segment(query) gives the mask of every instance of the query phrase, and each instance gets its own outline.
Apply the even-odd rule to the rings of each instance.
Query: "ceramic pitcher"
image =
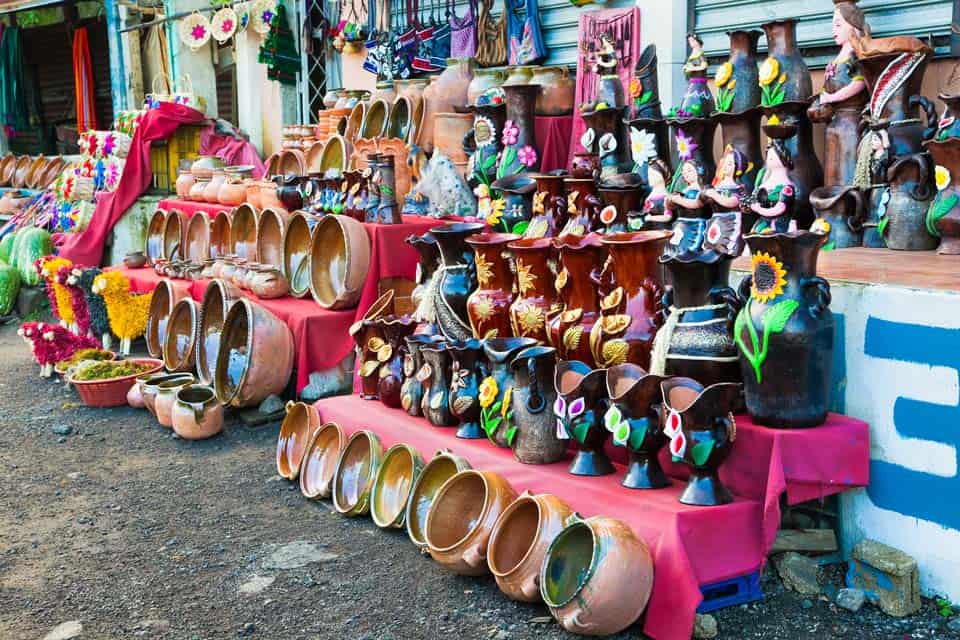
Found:
[[[451,353],[445,341],[437,341],[420,347],[424,363],[416,375],[423,386],[422,410],[429,422],[435,426],[453,426],[457,424],[457,419],[452,415],[450,405],[450,372],[452,365]]]
[[[483,230],[484,225],[475,223],[452,223],[431,229],[431,233],[436,239],[439,246],[443,264],[435,275],[440,278],[439,285],[435,287],[434,304],[437,322],[441,332],[448,340],[466,340],[474,337],[467,312],[467,298],[477,285],[476,265],[473,251],[466,242],[466,238]]]
[[[512,421],[517,430],[513,445],[514,457],[523,464],[549,464],[561,460],[567,450],[567,440],[558,437],[553,414],[551,409],[556,401],[556,392],[553,381],[557,360],[556,349],[544,346],[534,346],[523,349],[513,359],[510,366],[513,373],[515,384],[511,400]]]
[[[607,369],[594,369],[581,361],[560,361],[555,368],[554,384],[557,395],[553,408],[558,438],[566,440],[572,439],[578,451],[568,470],[573,475],[598,476],[614,473],[615,469],[604,450],[604,445],[609,435],[603,424],[603,417],[607,409],[606,382]]]
[[[449,402],[452,415],[460,421],[457,437],[467,439],[479,439],[486,436],[479,422],[481,415],[481,406],[478,398],[480,383],[487,375],[487,367],[484,359],[483,344],[480,340],[472,339],[466,341],[448,343],[452,358]]]
[[[487,364],[487,374],[479,388],[478,398],[481,409],[480,424],[489,439],[499,447],[507,448],[511,446],[516,436],[517,429],[513,422],[511,398],[514,391],[515,382],[510,365],[511,360],[522,350],[535,345],[536,341],[530,338],[494,338],[484,341],[483,348]]]

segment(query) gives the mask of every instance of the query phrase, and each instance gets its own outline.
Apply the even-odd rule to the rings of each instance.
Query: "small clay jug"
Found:
[[[156,384],[156,392],[154,400],[154,404],[155,414],[160,425],[168,428],[172,428],[172,410],[178,394],[180,390],[195,383],[195,378],[189,374],[182,378],[169,380]]]
[[[173,429],[182,439],[196,440],[209,438],[221,432],[223,428],[223,408],[217,399],[214,391],[210,386],[193,385],[181,389],[177,394],[171,415]]]
[[[517,296],[510,308],[512,332],[514,336],[531,338],[545,344],[548,340],[547,316],[560,310],[554,286],[554,275],[550,268],[550,262],[555,252],[551,238],[524,238],[512,242],[507,245],[514,257],[516,269],[515,280]]]
[[[370,510],[370,493],[383,456],[383,448],[379,438],[372,431],[362,430],[353,434],[349,439],[338,461],[334,476],[332,491],[334,508],[338,513],[351,517],[366,515]]]
[[[395,528],[403,528],[407,504],[412,487],[424,466],[422,456],[412,447],[405,444],[396,444],[386,452],[375,479],[371,493],[371,517],[377,526],[384,529]]]
[[[810,196],[810,202],[815,211],[817,218],[824,220],[829,224],[829,238],[824,248],[837,249],[861,246],[863,238],[863,224],[866,211],[866,203],[862,192],[854,186],[827,186],[815,189]]]
[[[552,382],[557,361],[556,349],[544,346],[533,346],[521,350],[513,359],[510,364],[515,384],[511,400],[512,421],[517,430],[512,446],[515,458],[523,464],[551,464],[562,459],[567,449],[567,440],[558,438],[554,418],[551,409],[556,400],[556,391]]]
[[[473,339],[465,341],[448,343],[452,358],[450,378],[450,394],[449,398],[451,413],[461,422],[456,437],[467,439],[480,439],[486,436],[478,421],[481,416],[481,407],[478,400],[480,383],[487,375],[487,365],[484,359],[483,344],[480,340]]]
[[[326,498],[330,496],[332,489],[332,484],[337,463],[346,443],[346,439],[341,428],[335,423],[330,422],[325,424],[315,431],[312,439],[308,444],[301,464],[299,479],[301,493],[308,499]]]
[[[417,378],[423,386],[423,394],[421,408],[428,421],[435,426],[455,426],[458,421],[451,411],[450,404],[450,373],[452,366],[452,358],[446,342],[441,340],[421,346],[420,350],[424,363],[416,374]]]
[[[412,335],[417,326],[417,322],[410,316],[387,316],[374,321],[381,325],[385,343],[377,353],[377,359],[381,364],[378,375],[378,396],[383,404],[392,408],[402,408],[401,390],[404,375],[403,370],[404,357],[407,351],[406,338]]]
[[[553,239],[554,247],[558,250],[560,258],[560,269],[555,280],[555,287],[563,306],[561,312],[549,317],[549,343],[556,348],[560,359],[593,362],[590,339],[595,324],[601,316],[599,285],[607,254],[598,234],[592,233],[585,236],[565,234]]]
[[[516,499],[517,494],[506,479],[496,472],[467,469],[460,472],[446,481],[437,494],[427,516],[425,535],[430,555],[442,566],[460,575],[482,575],[490,571],[486,560],[489,541],[495,523],[504,510]]]
[[[416,375],[423,365],[424,361],[420,350],[422,346],[440,340],[435,336],[420,334],[405,337],[407,351],[404,356],[403,365],[403,371],[404,379],[401,388],[401,406],[411,416],[423,416],[421,405],[424,392],[424,386]]]
[[[156,417],[155,401],[158,393],[160,384],[173,381],[180,381],[182,380],[191,381],[192,375],[188,373],[182,373],[170,374],[163,371],[138,376],[136,384],[139,386],[144,405],[148,410],[152,414]]]
[[[511,332],[509,310],[514,300],[513,279],[507,246],[511,242],[520,238],[516,235],[503,233],[480,233],[467,238],[467,243],[472,246],[475,253],[475,261],[478,287],[467,299],[467,311],[474,337],[480,339],[510,336]]]
[[[489,439],[499,447],[509,448],[517,434],[510,415],[511,398],[515,384],[509,362],[522,350],[535,345],[536,341],[532,338],[514,337],[512,338],[492,338],[484,341],[483,348],[488,366],[487,375],[481,384],[478,397],[480,405],[480,424]]]
[[[606,369],[594,369],[581,361],[560,361],[555,368],[554,383],[557,396],[553,408],[556,421],[557,437],[561,439],[573,439],[578,451],[569,468],[570,474],[588,476],[600,476],[614,473],[615,469],[603,448],[609,433],[604,427],[603,418],[607,408]]]
[[[461,471],[471,468],[469,463],[465,458],[458,456],[447,450],[437,452],[413,483],[406,509],[405,519],[408,536],[411,540],[421,551],[426,552],[427,544],[424,534],[428,515],[434,499],[440,489],[446,481]]]
[[[288,402],[286,406],[286,415],[281,425],[276,448],[276,465],[278,475],[289,480],[295,480],[300,472],[300,467],[308,445],[321,423],[319,412],[313,405],[301,402]]]
[[[669,486],[671,482],[663,471],[658,459],[658,452],[669,441],[662,431],[660,415],[662,400],[660,384],[665,378],[659,375],[649,374],[639,366],[629,363],[609,367],[606,381],[609,406],[604,416],[604,425],[613,435],[613,445],[627,448],[629,455],[629,466],[621,485],[633,489],[655,489]]]
[[[487,561],[499,587],[504,594],[515,600],[534,603],[542,600],[540,593],[540,570],[550,545],[569,522],[573,512],[563,500],[552,494],[532,494],[525,490],[514,502],[510,504],[497,520],[490,538]]]
[[[289,294],[289,282],[280,269],[269,265],[262,265],[258,267],[250,270],[250,275],[247,281],[249,290],[261,299],[269,299],[285,297]]]

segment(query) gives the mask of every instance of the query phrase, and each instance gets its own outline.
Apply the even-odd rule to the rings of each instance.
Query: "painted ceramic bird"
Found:
[[[101,274],[94,279],[92,291],[101,295],[105,302],[112,332],[120,338],[120,355],[129,355],[132,340],[144,335],[150,305],[153,293],[137,294],[131,293],[129,279],[123,274],[117,271],[108,271]]]
[[[28,322],[21,326],[18,332],[30,345],[34,359],[41,366],[41,377],[49,377],[53,372],[54,365],[58,362],[71,358],[79,349],[97,349],[101,347],[99,341],[92,337],[78,335],[67,329],[58,325],[47,323]]]
[[[101,339],[104,349],[110,350],[112,345],[112,334],[106,304],[102,296],[92,290],[94,281],[102,272],[98,267],[83,269],[79,277],[79,285],[84,293],[90,318],[90,331]]]

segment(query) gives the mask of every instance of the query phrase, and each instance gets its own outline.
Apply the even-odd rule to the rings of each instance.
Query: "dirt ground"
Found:
[[[98,410],[81,407],[74,392],[58,381],[42,380],[13,324],[0,328],[0,357],[5,374],[0,380],[0,640],[39,640],[63,622],[79,621],[83,639],[157,638],[183,640],[246,638],[285,640],[324,638],[404,640],[418,638],[497,639],[572,638],[555,625],[545,607],[516,604],[501,595],[492,579],[464,578],[449,574],[421,555],[401,532],[383,533],[368,519],[351,520],[336,515],[328,502],[306,502],[297,488],[276,476],[273,460],[277,425],[253,429],[232,423],[221,436],[204,442],[185,442],[159,426],[145,412],[125,408]],[[857,614],[841,611],[824,599],[807,600],[784,589],[769,573],[764,579],[765,601],[717,612],[721,639],[853,639],[956,638],[928,602],[922,614],[898,622],[867,606]],[[639,626],[618,637],[641,638]]]

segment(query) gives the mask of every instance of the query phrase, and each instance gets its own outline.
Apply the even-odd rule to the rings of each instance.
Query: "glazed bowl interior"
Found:
[[[145,252],[149,261],[152,263],[164,257],[163,251],[164,245],[164,229],[166,221],[166,213],[162,210],[158,209],[154,213],[150,220],[147,231],[147,238]]]
[[[288,150],[281,152],[278,169],[278,174],[286,176],[299,176],[305,173],[304,163],[301,155]]]
[[[387,526],[396,521],[404,514],[405,509],[412,485],[414,481],[415,463],[411,451],[406,447],[396,447],[390,451],[384,459],[376,478],[372,493],[371,511],[375,523],[382,527]]]
[[[276,459],[278,474],[285,478],[293,478],[297,475],[308,444],[308,439],[311,435],[310,431],[311,417],[309,408],[304,403],[294,403],[287,413],[281,425],[278,440]]]
[[[272,208],[268,208],[261,213],[260,222],[257,234],[258,240],[258,259],[261,264],[281,268],[283,261],[283,241],[284,221],[280,213]]]
[[[213,220],[210,226],[209,251],[211,258],[216,258],[230,253],[231,249],[231,237],[230,239],[231,227],[230,216],[226,212],[220,211]]]
[[[182,402],[192,404],[200,404],[205,403],[215,398],[215,393],[210,387],[202,385],[191,385],[180,390],[177,395],[177,399]]]
[[[251,206],[246,204],[238,207],[234,213],[230,233],[232,249],[231,253],[250,262],[257,259],[256,253],[257,247],[257,213]]]
[[[527,498],[520,498],[508,507],[500,519],[490,541],[489,550],[489,566],[495,575],[506,575],[518,567],[528,555],[537,535],[540,519],[540,509],[537,501]]]
[[[362,126],[366,111],[366,104],[362,102],[358,102],[353,108],[348,116],[344,136],[348,141],[352,142],[357,138]]]
[[[232,306],[225,320],[216,362],[214,377],[218,398],[225,404],[239,392],[250,365],[252,340],[250,320],[250,310],[246,301],[240,301]]]
[[[307,173],[311,174],[320,172],[320,160],[325,148],[325,142],[317,141],[312,143],[306,153],[305,160]]]
[[[372,482],[373,476],[372,444],[366,434],[359,432],[357,436],[351,438],[343,452],[337,466],[333,488],[335,504],[338,510],[345,512],[351,510],[359,504]]]
[[[480,522],[487,500],[487,492],[486,483],[482,475],[473,471],[466,471],[458,474],[444,484],[429,511],[426,530],[426,538],[431,547],[444,550],[453,548],[470,536]]]
[[[427,465],[416,481],[410,500],[407,518],[407,527],[410,537],[418,544],[426,544],[425,531],[429,510],[439,490],[445,482],[457,473],[458,469],[455,461],[447,456],[438,456]]]
[[[225,286],[214,281],[206,290],[202,304],[201,317],[197,343],[197,369],[200,379],[207,384],[211,383],[214,377],[225,316],[229,303],[224,297]]]
[[[382,136],[388,117],[388,106],[386,102],[382,100],[375,100],[367,109],[361,129],[359,137],[367,139],[374,139]]]
[[[319,430],[307,450],[302,465],[300,479],[301,492],[308,498],[328,496],[336,469],[337,463],[344,445],[344,436],[339,427],[333,423],[328,423]]]
[[[185,259],[191,262],[199,264],[209,257],[210,252],[211,226],[210,218],[206,215],[193,215],[188,222],[185,243]]]
[[[182,244],[184,236],[181,217],[178,211],[171,211],[167,217],[164,227],[163,240],[163,255],[165,259],[172,260],[182,258],[184,254],[184,248]]]
[[[291,293],[297,297],[302,297],[310,292],[310,277],[309,260],[311,245],[311,230],[305,214],[298,214],[292,218],[284,235],[283,254],[283,271],[289,282]]]
[[[311,249],[310,268],[313,291],[318,303],[325,307],[331,307],[346,289],[346,280],[349,258],[345,236],[339,224],[331,217],[324,217],[316,227]]]
[[[670,407],[681,413],[692,405],[699,395],[698,390],[685,386],[673,386],[668,392]]]
[[[155,289],[149,305],[145,339],[150,356],[157,358],[162,358],[167,325],[173,304],[172,294],[168,281],[161,280]]]
[[[542,594],[548,606],[555,607],[562,606],[573,599],[586,583],[589,578],[594,555],[595,543],[592,531],[589,526],[583,523],[576,523],[563,530],[550,547],[543,570]]]
[[[338,133],[327,140],[319,159],[317,172],[325,175],[332,170],[338,174],[343,172],[346,168],[347,164],[346,151],[343,138]]]
[[[405,140],[409,129],[410,119],[411,115],[410,110],[410,104],[408,100],[405,96],[399,96],[396,100],[390,113],[386,133],[386,138],[395,138]]]
[[[197,310],[195,301],[188,297],[177,302],[172,311],[166,326],[166,335],[164,341],[164,353],[167,369],[175,370],[192,364],[187,362],[194,348],[196,341],[196,331]]]

